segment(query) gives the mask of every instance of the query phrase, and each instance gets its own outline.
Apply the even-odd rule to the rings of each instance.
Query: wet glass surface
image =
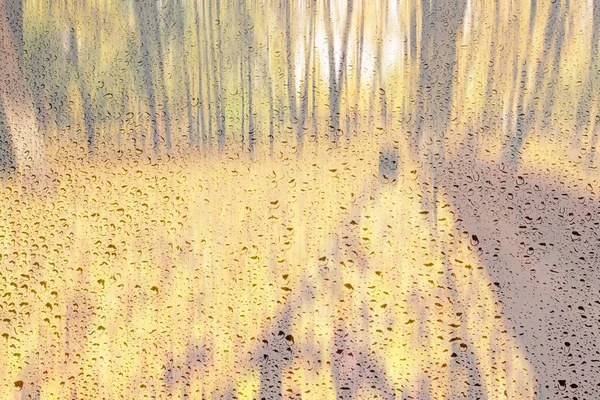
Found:
[[[598,171],[600,3],[595,0],[520,1],[431,0],[398,2],[383,0],[176,0],[94,1],[0,0],[0,399],[592,399],[600,397],[600,356],[596,334],[600,325],[600,175]]]

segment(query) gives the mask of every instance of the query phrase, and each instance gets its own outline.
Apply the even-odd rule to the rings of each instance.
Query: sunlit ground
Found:
[[[14,183],[3,186],[0,213],[1,301],[0,398],[84,399],[88,398],[272,398],[278,392],[285,398],[454,398],[523,399],[536,398],[540,378],[506,317],[486,267],[481,263],[472,234],[456,227],[458,216],[448,188],[438,191],[437,223],[426,205],[429,191],[402,141],[385,143],[358,140],[344,150],[307,152],[301,159],[281,153],[271,161],[249,162],[225,156],[150,165],[142,162],[120,165],[74,164],[53,166],[58,172],[58,190],[39,201],[22,203]],[[379,150],[397,148],[398,171],[394,181],[380,175]],[[524,154],[548,156],[551,152],[533,143]],[[571,181],[584,180],[586,172]]]

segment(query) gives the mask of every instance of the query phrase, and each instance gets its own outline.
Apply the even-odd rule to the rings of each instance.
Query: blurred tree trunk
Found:
[[[358,133],[358,127],[360,99],[361,88],[362,68],[362,64],[364,44],[364,37],[365,15],[365,2],[366,1],[362,0],[361,4],[361,8],[358,31],[357,61],[356,64],[356,87],[354,111],[354,125],[355,133]]]
[[[159,29],[153,25],[154,19],[147,16],[148,11],[148,7],[142,4],[142,0],[137,1],[133,0],[135,15],[141,42],[141,48],[140,50],[142,58],[143,76],[148,104],[150,109],[149,111],[152,128],[153,144],[154,151],[158,153],[159,147],[159,137],[157,117],[157,108],[151,57],[151,48],[148,38],[153,36],[152,29]]]
[[[339,137],[341,96],[342,88],[346,73],[348,40],[351,24],[351,20],[354,6],[354,0],[347,0],[346,7],[346,16],[340,52],[340,63],[337,73],[336,70],[335,55],[334,36],[331,22],[333,17],[331,10],[331,0],[325,0],[325,25],[327,37],[329,58],[330,104],[330,110],[331,124],[330,128],[333,132],[333,139],[336,144]]]
[[[252,29],[249,22],[250,18],[247,0],[246,0],[245,9],[245,32],[246,36],[247,58],[248,80],[248,137],[250,158],[253,156],[255,139],[254,136],[253,102],[252,69],[252,62],[253,40]]]
[[[328,59],[329,75],[328,73],[329,83],[329,97],[330,117],[329,130],[333,131],[334,140],[335,142],[338,134],[337,130],[334,104],[336,100],[336,71],[334,41],[334,35],[331,21],[332,17],[330,0],[324,0],[324,12],[325,28],[327,39]]]
[[[373,122],[373,113],[375,109],[376,97],[377,92],[380,96],[380,118],[377,122],[377,127],[382,127],[379,125],[385,125],[386,115],[386,110],[385,91],[382,86],[382,66],[384,30],[383,28],[385,11],[382,9],[378,11],[378,18],[376,24],[376,38],[377,43],[376,48],[376,53],[374,61],[374,76],[369,101],[369,107],[368,124],[372,135],[374,131]]]
[[[218,76],[215,81],[217,82],[217,91],[218,95],[216,99],[218,106],[218,144],[220,152],[224,150],[226,143],[226,111],[224,94],[223,81],[222,48],[222,30],[221,11],[220,0],[216,0],[217,35],[217,41],[216,46],[217,52],[215,55],[218,65]]]
[[[240,75],[240,81],[241,103],[240,117],[241,121],[241,132],[242,152],[244,151],[245,123],[245,92],[243,63],[244,53],[243,48],[241,45],[239,51]],[[239,19],[243,18],[242,11],[242,0],[238,0],[238,17]],[[244,29],[244,40],[246,40],[246,36],[247,32],[245,33],[246,25]]]
[[[190,81],[188,69],[188,64],[186,54],[185,42],[185,38],[183,36],[182,41],[182,46],[183,58],[182,65],[186,98],[187,118],[188,122],[189,136],[189,145],[192,150],[196,145],[196,139],[198,134],[196,128],[196,124],[194,123],[192,109],[192,102],[191,98],[192,96],[190,88]]]
[[[164,116],[165,141],[167,152],[169,155],[171,151],[171,138],[170,115],[168,103],[167,90],[165,82],[164,61],[163,49],[162,47],[161,26],[158,13],[158,9],[154,0],[149,2],[150,16],[153,20],[153,26],[155,26],[154,33],[155,43],[157,50],[157,62],[159,74],[160,86],[162,97]]]
[[[29,90],[22,68],[22,51],[23,47],[22,22],[22,0],[0,0],[0,95],[7,133],[12,145],[13,161],[17,168],[23,175],[25,184],[38,185],[47,167],[43,145],[43,141],[38,132],[33,97]]]
[[[270,31],[268,23],[267,26],[266,61],[265,63],[268,86],[268,92],[269,114],[269,137],[270,155],[272,158],[274,151],[274,108],[273,95],[272,80],[270,64],[270,59],[271,55],[270,50]],[[268,15],[267,20],[268,22]]]
[[[188,68],[187,50],[185,37],[186,35],[186,25],[185,6],[181,0],[176,0],[173,4],[173,12],[175,15],[175,22],[177,27],[176,32],[176,46],[178,55],[177,60],[181,61],[181,65],[183,76],[183,81],[185,93],[185,102],[189,132],[188,133],[189,144],[190,150],[194,149],[196,142],[197,135],[196,126],[193,119],[192,106],[192,92],[190,86],[191,86]]]
[[[285,27],[285,32],[287,76],[287,87],[290,115],[290,123],[293,127],[297,122],[297,105],[295,83],[295,67],[294,52],[292,48],[291,19],[290,15],[291,11],[291,7],[290,0],[285,0],[284,3]]]
[[[213,79],[214,100],[215,106],[215,118],[217,133],[217,138],[219,149],[221,151],[221,136],[222,132],[221,127],[221,104],[219,84],[220,84],[219,67],[219,57],[217,57],[218,51],[218,44],[215,44],[214,23],[213,11],[212,6],[213,0],[208,0],[208,31],[211,48],[211,57],[213,73],[212,75]],[[213,145],[210,141],[208,145]],[[217,20],[219,17],[217,13]],[[220,21],[216,22],[220,24]]]
[[[171,147],[171,139],[170,116],[166,91],[164,72],[164,61],[160,28],[160,22],[158,16],[158,9],[154,0],[134,0],[133,3],[140,36],[141,44],[142,61],[144,73],[144,78],[146,82],[146,88],[152,121],[154,151],[158,153],[159,147],[158,116],[159,111],[157,101],[159,95],[155,86],[154,75],[152,69],[155,62],[158,69],[158,76],[159,90],[161,91],[164,114],[164,119],[165,141],[167,152],[170,153]]]
[[[531,56],[526,58],[521,67],[521,81],[515,81],[515,85],[520,85],[512,90],[513,94],[517,93],[515,118],[514,131],[505,147],[502,159],[511,168],[517,168],[521,152],[532,130],[538,127],[540,114],[548,113],[548,117],[552,116],[551,104],[553,100],[555,87],[560,75],[560,64],[565,35],[568,24],[569,2],[553,2],[549,14],[545,21],[545,26],[543,30],[543,53],[534,63]],[[539,29],[539,24],[545,20],[536,21],[535,7],[531,14],[528,35],[528,49],[532,47],[535,40],[535,34]],[[530,89],[526,83],[532,75],[536,84]],[[514,65],[519,65],[515,56]],[[547,85],[541,83],[550,82],[553,84]],[[539,113],[536,107],[543,112]]]
[[[16,56],[20,66],[23,67],[23,53],[24,49],[23,26],[23,17],[22,0],[4,0],[9,13],[8,20],[14,45],[16,46]]]
[[[319,74],[318,65],[316,61],[317,57],[316,50],[316,41],[314,33],[313,35],[312,45],[311,43],[313,53],[312,74],[312,98],[311,111],[312,127],[315,138],[315,145],[319,144],[318,143],[318,131],[317,108],[317,101],[316,97],[317,83],[316,78]],[[313,3],[314,11],[316,14],[317,2],[316,0]]]
[[[419,69],[419,91],[417,95],[417,109],[415,134],[413,140],[415,151],[421,144],[423,134],[427,134],[437,145],[430,149],[432,153],[443,151],[443,141],[450,121],[453,86],[453,77],[456,60],[456,47],[455,42],[465,12],[466,0],[421,0],[421,21]]]
[[[387,124],[387,102],[386,93],[384,85],[383,66],[383,44],[385,36],[385,26],[387,19],[388,11],[386,2],[385,9],[381,11],[379,15],[379,38],[377,46],[376,65],[376,80],[377,84],[374,88],[376,87],[380,96],[380,122],[385,128]]]
[[[300,116],[297,129],[297,144],[299,153],[301,153],[303,147],[305,123],[307,119],[308,109],[308,95],[310,64],[311,59],[314,55],[312,50],[315,27],[315,21],[316,1],[312,1],[310,8],[309,35],[305,43],[305,56],[304,75],[302,85]]]
[[[200,35],[200,22],[198,6],[198,0],[194,0],[195,23],[196,41],[196,49],[198,76],[198,105],[196,121],[197,125],[197,136],[195,145],[198,146],[200,142],[200,136],[202,136],[202,143],[204,147],[206,144],[206,130],[204,118],[204,108],[203,83],[202,57],[200,48],[201,44]]]
[[[77,36],[74,24],[70,18],[68,18],[69,38],[69,51],[68,60],[74,71],[75,77],[78,83],[80,97],[81,97],[86,135],[88,149],[88,153],[92,154],[94,152],[95,140],[95,128],[94,119],[92,113],[92,102],[90,94],[88,92],[85,79],[79,62],[79,52]]]
[[[437,227],[438,203],[438,185],[446,154],[446,138],[450,125],[454,78],[456,59],[456,39],[463,20],[467,0],[421,0],[421,23],[419,69],[419,79],[417,96],[417,105],[414,134],[410,141],[414,157],[425,156],[429,170],[428,174],[424,174],[424,178],[432,189],[431,194],[426,190],[422,191],[424,208],[432,212],[434,222]]]
[[[206,0],[203,0],[203,16],[205,31],[204,49],[205,61],[205,66],[207,73],[206,91],[207,93],[207,109],[208,113],[207,118],[208,135],[206,145],[208,150],[212,149],[213,116],[211,96],[211,66],[209,52],[209,41],[210,43],[210,47],[211,55],[214,56],[214,46],[212,36],[212,28],[211,17],[207,12]]]

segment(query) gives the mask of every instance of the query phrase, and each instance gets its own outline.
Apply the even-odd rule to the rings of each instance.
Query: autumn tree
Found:
[[[22,29],[22,0],[0,0],[0,100],[2,107],[5,126],[12,150],[14,166],[21,172],[26,186],[39,185],[46,169],[46,162],[43,145],[43,141],[38,131],[33,97],[28,87],[22,67],[23,38]]]

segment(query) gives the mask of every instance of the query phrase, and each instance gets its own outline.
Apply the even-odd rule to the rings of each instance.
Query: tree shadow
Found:
[[[362,387],[379,394],[377,398],[396,399],[395,391],[377,354],[369,348],[369,321],[368,310],[363,305],[361,314],[358,320],[361,326],[354,326],[353,313],[345,305],[355,302],[365,304],[366,299],[359,298],[345,287],[341,269],[353,269],[363,276],[368,268],[368,258],[361,244],[359,234],[355,227],[360,221],[361,210],[366,203],[375,201],[380,192],[378,184],[374,187],[367,186],[364,194],[360,196],[361,200],[354,203],[347,217],[340,225],[339,231],[336,235],[342,241],[334,241],[332,268],[323,268],[319,278],[330,283],[326,295],[330,303],[338,309],[331,316],[332,341],[329,348],[324,349],[328,354],[332,374],[331,378],[337,399],[357,399]],[[308,357],[310,365],[316,368],[320,363],[315,353],[314,341],[309,340],[306,348],[300,348],[292,334],[293,315],[296,310],[313,303],[314,297],[300,291],[288,298],[267,329],[259,336],[260,346],[253,350],[250,362],[258,367],[260,378],[259,400],[282,399],[284,386],[284,372],[300,357]],[[388,148],[380,152],[379,175],[384,182],[395,182],[398,174],[398,152]],[[303,286],[309,287],[308,283],[312,278],[305,274],[301,280]],[[343,261],[354,260],[352,264],[345,265]]]
[[[453,160],[453,172],[446,175],[445,184],[452,189],[452,206],[458,220],[457,235],[468,232],[472,248],[493,284],[492,288],[502,306],[506,321],[535,369],[539,385],[539,398],[553,398],[568,394],[581,398],[598,397],[599,386],[589,378],[595,376],[595,363],[598,355],[593,334],[599,315],[597,311],[600,302],[594,295],[600,292],[600,280],[595,272],[600,255],[597,249],[600,242],[597,232],[599,225],[600,205],[597,194],[580,186],[565,184],[562,177],[555,180],[541,174],[522,171],[518,173],[506,172],[495,165]]]
[[[291,315],[292,311],[290,302],[287,302],[283,309],[274,320],[270,331],[261,336],[262,345],[255,353],[257,357],[256,362],[260,372],[260,384],[259,399],[266,400],[282,398],[283,386],[283,375],[284,369],[292,363],[294,356],[294,339],[291,333]]]

